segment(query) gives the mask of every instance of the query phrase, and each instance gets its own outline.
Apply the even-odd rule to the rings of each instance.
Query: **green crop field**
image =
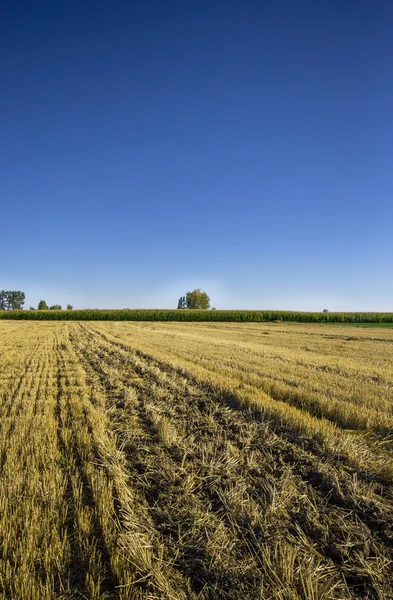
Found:
[[[84,309],[82,310],[22,310],[0,311],[0,319],[33,320],[67,320],[142,321],[186,321],[229,322],[272,322],[276,321],[314,323],[384,323],[393,324],[393,313],[363,312],[335,312],[330,313],[258,310],[174,310],[152,309],[124,309],[118,310]]]

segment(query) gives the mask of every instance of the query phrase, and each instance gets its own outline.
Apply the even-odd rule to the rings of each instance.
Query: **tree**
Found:
[[[199,288],[187,293],[186,296],[186,305],[188,309],[210,309],[210,299],[206,292],[202,291]]]
[[[12,310],[22,310],[25,300],[25,293],[21,291],[10,291],[9,294],[9,309]]]
[[[7,310],[7,301],[6,292],[3,290],[1,290],[0,293],[0,310]]]
[[[51,310],[62,310],[62,306],[58,304],[52,306],[48,309]]]
[[[38,310],[48,310],[49,307],[48,306],[45,300],[40,300],[39,304],[38,305]]]
[[[25,301],[25,293],[21,291],[2,290],[0,293],[0,310],[21,310]]]
[[[186,297],[184,296],[180,297],[179,299],[177,308],[180,309],[185,309],[187,308]]]
[[[73,310],[73,305],[68,304],[67,306],[67,310]]]

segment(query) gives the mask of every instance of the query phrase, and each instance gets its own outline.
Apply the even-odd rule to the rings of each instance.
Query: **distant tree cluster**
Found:
[[[49,307],[46,302],[45,300],[40,300],[37,310],[62,310],[62,306],[58,304],[53,305]],[[73,306],[69,304],[67,306],[67,310],[73,310]]]
[[[192,291],[188,291],[186,295],[179,298],[177,309],[210,309],[210,299],[207,293],[198,288]]]
[[[0,310],[22,310],[25,300],[25,293],[21,291],[0,290]]]
[[[25,293],[21,291],[0,290],[0,310],[22,310],[25,302]],[[58,303],[49,307],[45,300],[40,300],[37,308],[30,306],[30,310],[62,310],[62,306]],[[67,305],[67,310],[73,310],[73,306],[70,304]]]

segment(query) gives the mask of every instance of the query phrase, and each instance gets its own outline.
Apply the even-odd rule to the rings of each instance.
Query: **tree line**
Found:
[[[5,290],[0,290],[0,310],[22,310],[25,302],[25,293],[21,291]],[[62,306],[58,304],[48,306],[45,300],[41,300],[38,305],[37,309],[34,307],[30,307],[30,310],[62,310]],[[73,306],[70,304],[67,305],[67,310],[73,310]]]
[[[58,304],[52,306],[48,306],[45,300],[40,300],[39,304],[38,305],[37,310],[62,310],[62,306]],[[67,310],[73,310],[73,306],[69,304],[66,306]],[[34,308],[30,307],[31,310],[35,310]]]
[[[210,299],[207,293],[198,288],[186,293],[186,295],[179,298],[177,309],[210,309]],[[0,310],[22,310],[25,302],[25,293],[21,291],[0,290]],[[49,306],[45,300],[40,300],[38,304],[37,308],[30,306],[30,310],[62,310],[62,306],[59,304]],[[68,310],[73,310],[73,306],[69,303],[66,308]]]

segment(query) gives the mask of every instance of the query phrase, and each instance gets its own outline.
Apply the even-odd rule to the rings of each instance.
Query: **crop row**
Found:
[[[393,313],[371,312],[333,312],[329,313],[309,312],[282,311],[242,310],[171,310],[149,309],[124,309],[116,310],[85,309],[69,311],[47,310],[40,311],[30,310],[0,311],[0,319],[33,320],[71,320],[118,321],[184,321],[235,322],[274,322],[278,321],[310,323],[393,323]]]

